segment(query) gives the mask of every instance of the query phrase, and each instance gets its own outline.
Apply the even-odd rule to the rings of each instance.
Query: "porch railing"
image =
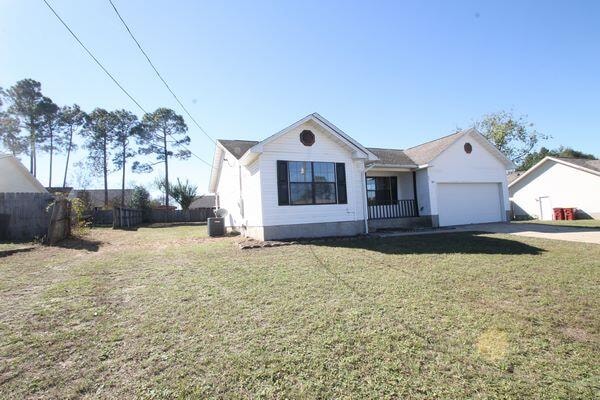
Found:
[[[398,204],[382,205],[368,205],[368,219],[389,219],[393,218],[416,217],[418,216],[416,200],[409,199],[411,200],[398,200]]]

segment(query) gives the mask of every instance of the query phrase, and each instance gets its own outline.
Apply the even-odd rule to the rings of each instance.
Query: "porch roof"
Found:
[[[403,150],[397,149],[369,148],[367,149],[377,156],[379,160],[372,163],[376,166],[398,167],[411,168],[417,168],[417,165]]]

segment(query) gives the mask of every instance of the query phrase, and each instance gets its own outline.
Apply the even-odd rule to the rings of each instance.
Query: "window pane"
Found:
[[[314,182],[335,182],[335,163],[315,162],[313,163],[314,173]]]
[[[370,205],[376,205],[376,192],[374,191],[367,191],[368,203]]]
[[[312,182],[312,177],[311,164],[310,162],[306,162],[290,161],[288,164],[290,182]]]
[[[290,183],[290,204],[312,204],[312,183]]]
[[[336,200],[335,183],[314,183],[315,191],[315,200],[316,204],[335,204]]]
[[[375,190],[376,188],[376,182],[375,178],[367,178],[367,190]]]

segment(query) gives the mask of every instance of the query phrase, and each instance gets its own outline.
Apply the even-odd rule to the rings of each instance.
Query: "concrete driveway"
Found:
[[[456,230],[463,231],[482,231],[486,232],[511,234],[523,236],[550,239],[589,243],[600,244],[600,229],[567,227],[561,226],[555,226],[538,224],[518,223],[489,223],[487,224],[479,224],[467,225],[456,227]]]

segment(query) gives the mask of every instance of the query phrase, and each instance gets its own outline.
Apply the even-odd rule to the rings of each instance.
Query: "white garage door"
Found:
[[[438,183],[437,187],[438,195],[439,225],[444,226],[491,222],[496,222],[504,220],[501,204],[500,184],[496,183]]]

